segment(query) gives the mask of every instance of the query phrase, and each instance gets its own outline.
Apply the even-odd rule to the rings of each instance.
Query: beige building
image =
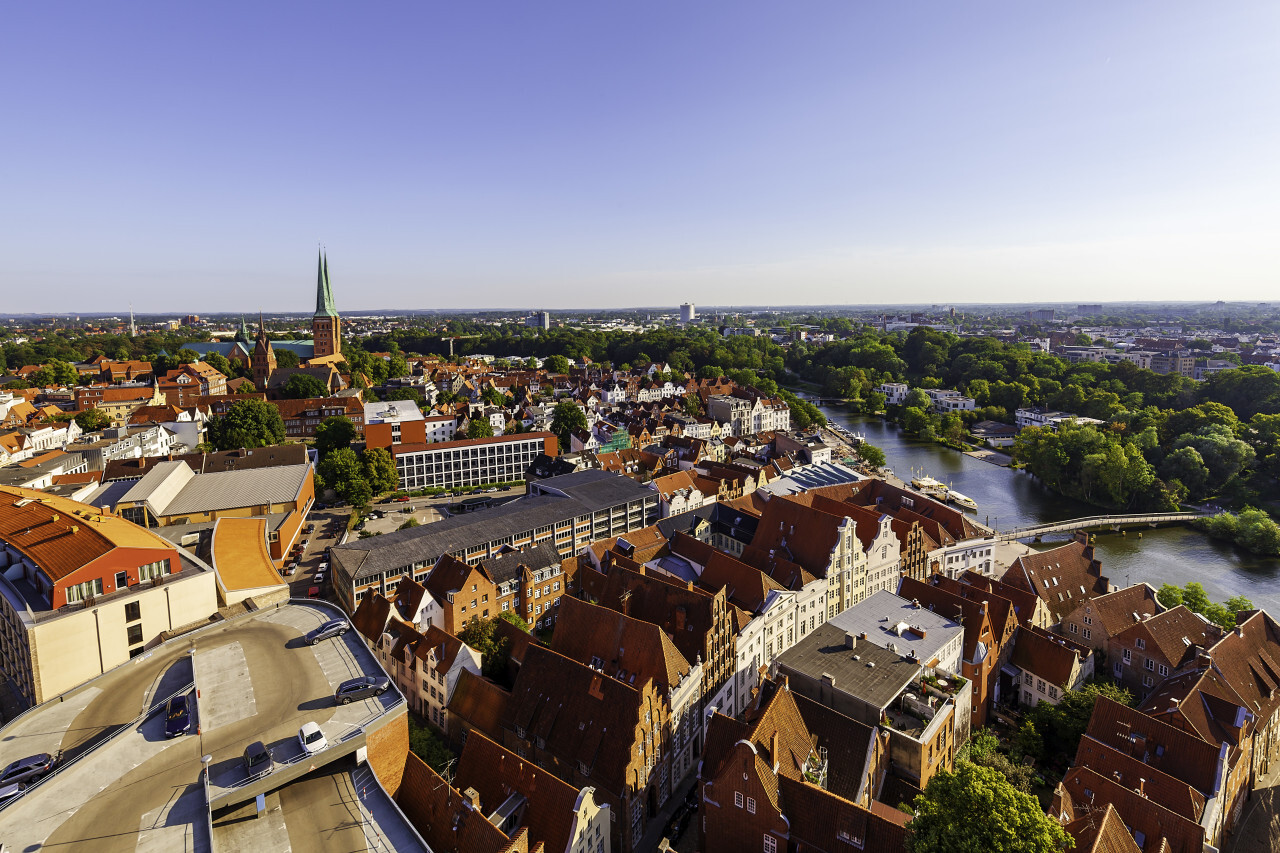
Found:
[[[278,573],[269,553],[267,543],[267,520],[261,517],[253,518],[224,517],[216,522],[212,533],[211,550],[212,565],[216,574],[218,599],[221,606],[236,605],[248,598],[260,598],[273,595],[288,598],[288,585]]]
[[[139,655],[156,644],[163,633],[207,619],[217,608],[214,574],[208,566],[158,536],[116,516],[101,514],[92,506],[30,490],[0,487],[0,670],[25,707],[41,703]]]

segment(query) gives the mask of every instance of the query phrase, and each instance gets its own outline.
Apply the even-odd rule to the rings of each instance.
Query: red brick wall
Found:
[[[405,770],[406,758],[409,754],[408,714],[404,713],[376,731],[369,734],[367,740],[367,751],[369,764],[388,793],[395,797],[400,788]]]

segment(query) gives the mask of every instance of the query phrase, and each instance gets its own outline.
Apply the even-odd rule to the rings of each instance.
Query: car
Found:
[[[308,591],[307,598],[319,598],[321,593],[319,586],[311,586]]]
[[[341,683],[335,692],[335,703],[344,705],[354,701],[380,695],[386,692],[390,686],[390,679],[384,676],[366,676],[348,680]]]
[[[37,781],[55,769],[60,759],[60,754],[38,753],[15,761],[8,765],[0,774],[0,786],[6,786],[19,783],[29,785]]]
[[[296,571],[296,565],[287,565],[284,571],[284,574],[286,577],[290,577],[294,575]]]
[[[455,495],[451,492],[446,492],[440,495],[441,498],[452,499]]]
[[[319,571],[313,575],[313,582],[317,584],[322,584],[326,577],[324,571]]]
[[[191,728],[191,718],[190,695],[186,693],[172,697],[167,704],[166,710],[165,737],[177,737],[189,732]]]
[[[306,534],[312,534],[315,530],[315,522],[309,522],[304,525],[303,532]]]
[[[309,754],[313,754],[323,751],[328,745],[325,737],[318,724],[314,722],[308,722],[299,729],[298,736],[299,743],[304,751]]]
[[[499,487],[490,487],[485,489],[485,493],[495,493],[499,491]]]
[[[334,619],[324,623],[306,634],[305,638],[308,644],[314,645],[326,639],[343,635],[349,630],[351,624],[344,619]],[[319,587],[312,587],[316,591],[318,596]]]
[[[477,495],[482,493],[482,489],[477,488],[472,490],[467,494],[473,495]]]
[[[395,497],[395,502],[403,503],[411,501],[408,496],[401,496],[396,498]]]
[[[274,762],[270,752],[260,740],[247,746],[242,757],[243,766],[249,775],[264,775],[274,770]]]
[[[328,569],[329,564],[327,560],[323,560],[318,564],[317,569],[319,571],[324,571]]]
[[[13,783],[0,787],[0,808],[12,801],[16,799],[26,792],[26,783]]]

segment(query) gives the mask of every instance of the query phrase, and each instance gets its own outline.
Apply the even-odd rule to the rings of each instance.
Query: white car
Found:
[[[301,727],[298,734],[298,740],[305,753],[312,754],[319,753],[328,747],[327,740],[316,722],[308,722]]]

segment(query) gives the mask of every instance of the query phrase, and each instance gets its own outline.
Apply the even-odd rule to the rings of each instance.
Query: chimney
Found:
[[[478,812],[480,809],[480,798],[478,793],[474,787],[467,787],[462,793],[465,803],[473,810]]]
[[[1146,797],[1144,790],[1145,786],[1145,778],[1138,778],[1137,792],[1139,796]]]
[[[846,632],[845,637],[845,647],[851,650],[856,648],[857,639],[853,633]]]
[[[778,731],[775,727],[771,737],[771,743],[770,760],[776,763],[778,760]]]

